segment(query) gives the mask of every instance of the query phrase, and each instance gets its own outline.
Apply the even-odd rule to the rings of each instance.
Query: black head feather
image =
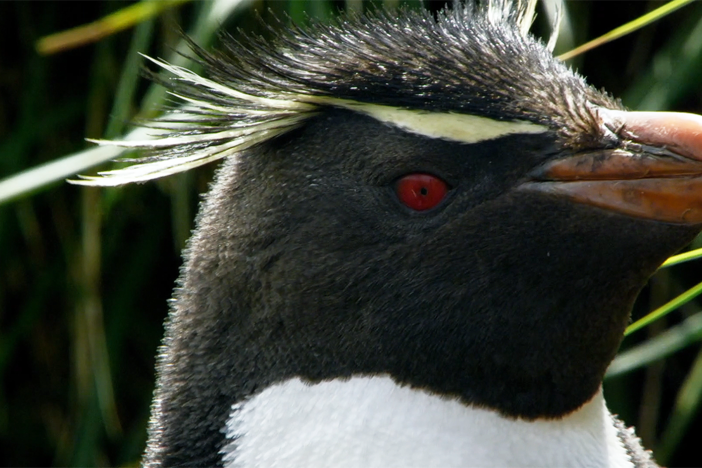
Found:
[[[349,108],[364,103],[419,111],[476,115],[502,121],[524,121],[546,126],[558,134],[562,146],[576,150],[601,147],[604,140],[613,145],[619,141],[600,121],[597,108],[621,109],[620,103],[589,86],[583,78],[556,59],[544,45],[527,33],[524,24],[532,21],[523,4],[498,0],[478,5],[468,2],[440,12],[436,19],[429,12],[406,9],[369,16],[350,15],[331,24],[316,22],[304,29],[293,26],[282,32],[275,32],[271,41],[250,37],[240,42],[223,33],[221,52],[208,52],[191,42],[196,61],[204,67],[204,77],[150,58],[173,76],[149,75],[185,103],[151,125],[156,135],[167,134],[153,140],[102,143],[142,149],[162,164],[137,166],[124,170],[104,173],[105,178],[85,178],[84,185],[111,185],[153,179],[220,159],[299,127],[306,119],[329,107]]]

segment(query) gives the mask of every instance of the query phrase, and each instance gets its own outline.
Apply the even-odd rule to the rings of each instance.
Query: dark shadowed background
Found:
[[[192,226],[200,195],[207,189],[214,167],[150,183],[110,189],[81,188],[61,182],[0,205],[0,462],[5,466],[136,466],[144,446],[156,357],[169,297],[180,266],[180,252]],[[0,179],[91,146],[83,138],[118,137],[132,117],[155,103],[146,80],[134,80],[138,67],[130,48],[167,58],[179,37],[176,25],[191,32],[209,2],[188,3],[166,11],[157,18],[94,43],[50,55],[39,55],[35,42],[43,36],[97,20],[132,3],[109,1],[0,2]],[[652,363],[608,379],[604,385],[610,408],[637,429],[647,446],[656,450],[660,463],[679,466],[702,466],[700,441],[702,386],[702,331],[679,325],[701,320],[700,301],[693,301],[660,321],[626,339],[624,348],[651,343]],[[696,2],[641,30],[570,61],[595,87],[607,89],[632,109],[702,112],[702,2]],[[330,18],[343,9],[374,9],[385,3],[390,9],[403,1],[258,1],[248,3],[229,20],[219,19],[225,29],[237,34],[237,27],[263,35],[269,34],[252,11],[257,9],[264,23],[280,29],[291,19],[304,24],[308,16]],[[572,45],[580,44],[660,6],[663,2],[576,2],[566,2]],[[659,271],[640,298],[633,315],[639,317],[702,280],[702,263],[692,262]],[[678,352],[653,339],[667,330],[678,338]],[[541,12],[534,31],[545,31],[545,14]],[[217,43],[210,33],[202,33],[201,43]],[[435,11],[442,2],[424,2]],[[557,52],[568,49],[567,36]]]

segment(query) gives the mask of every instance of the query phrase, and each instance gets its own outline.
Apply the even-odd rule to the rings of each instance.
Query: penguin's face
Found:
[[[159,140],[120,143],[149,150],[161,158],[115,175],[115,181],[142,181],[227,157],[201,210],[169,322],[155,403],[151,455],[156,460],[168,446],[167,457],[182,461],[191,457],[190,440],[198,440],[197,456],[211,457],[223,446],[221,431],[230,408],[271,385],[296,378],[317,382],[361,375],[386,375],[396,382],[516,418],[558,418],[578,408],[593,397],[621,339],[633,299],[659,264],[699,232],[699,207],[688,213],[689,192],[696,187],[702,150],[698,117],[681,135],[665,130],[685,119],[671,114],[649,130],[650,117],[626,113],[616,101],[586,84],[524,30],[531,16],[498,0],[483,7],[461,6],[438,17],[404,12],[396,18],[357,19],[276,40],[274,53],[230,43],[227,58],[194,49],[209,72],[209,78],[153,60],[174,75],[173,81],[160,80],[187,103],[181,112],[158,123],[174,130]]]
[[[596,391],[621,339],[632,302],[648,277],[666,257],[693,238],[699,227],[658,221],[574,201],[570,197],[533,188],[547,169],[580,153],[563,149],[556,132],[511,134],[468,144],[415,134],[349,110],[331,109],[307,121],[304,127],[266,143],[251,155],[228,162],[201,221],[201,229],[191,250],[195,263],[185,284],[188,298],[199,296],[197,309],[231,304],[218,312],[226,323],[232,320],[236,344],[227,352],[242,356],[228,372],[237,373],[242,362],[265,369],[266,382],[298,376],[315,381],[361,374],[388,374],[399,381],[522,417],[557,416],[577,408]],[[255,356],[247,353],[250,346],[266,351]],[[220,284],[211,291],[213,270]]]

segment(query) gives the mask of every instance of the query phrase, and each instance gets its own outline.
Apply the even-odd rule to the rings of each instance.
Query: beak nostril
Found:
[[[620,137],[634,144],[665,149],[696,161],[702,161],[702,116],[694,114],[670,112],[630,112],[601,109],[598,114],[605,120],[616,123],[619,129],[618,133]]]

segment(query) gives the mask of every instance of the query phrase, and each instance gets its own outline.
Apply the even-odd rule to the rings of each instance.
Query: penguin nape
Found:
[[[202,75],[151,58],[170,76],[151,75],[183,103],[152,125],[155,139],[103,142],[145,151],[143,163],[82,181],[88,185],[111,185],[149,180],[220,159],[225,160],[201,208],[173,300],[160,357],[145,466],[308,467],[415,467],[534,466],[657,467],[634,434],[607,411],[601,392],[602,376],[619,347],[634,299],[652,273],[702,229],[702,117],[688,114],[629,112],[615,99],[591,87],[527,32],[533,20],[534,2],[494,0],[456,5],[436,15],[408,10],[342,18],[332,25],[318,24],[243,44],[224,38],[222,53],[192,48],[204,70]]]

